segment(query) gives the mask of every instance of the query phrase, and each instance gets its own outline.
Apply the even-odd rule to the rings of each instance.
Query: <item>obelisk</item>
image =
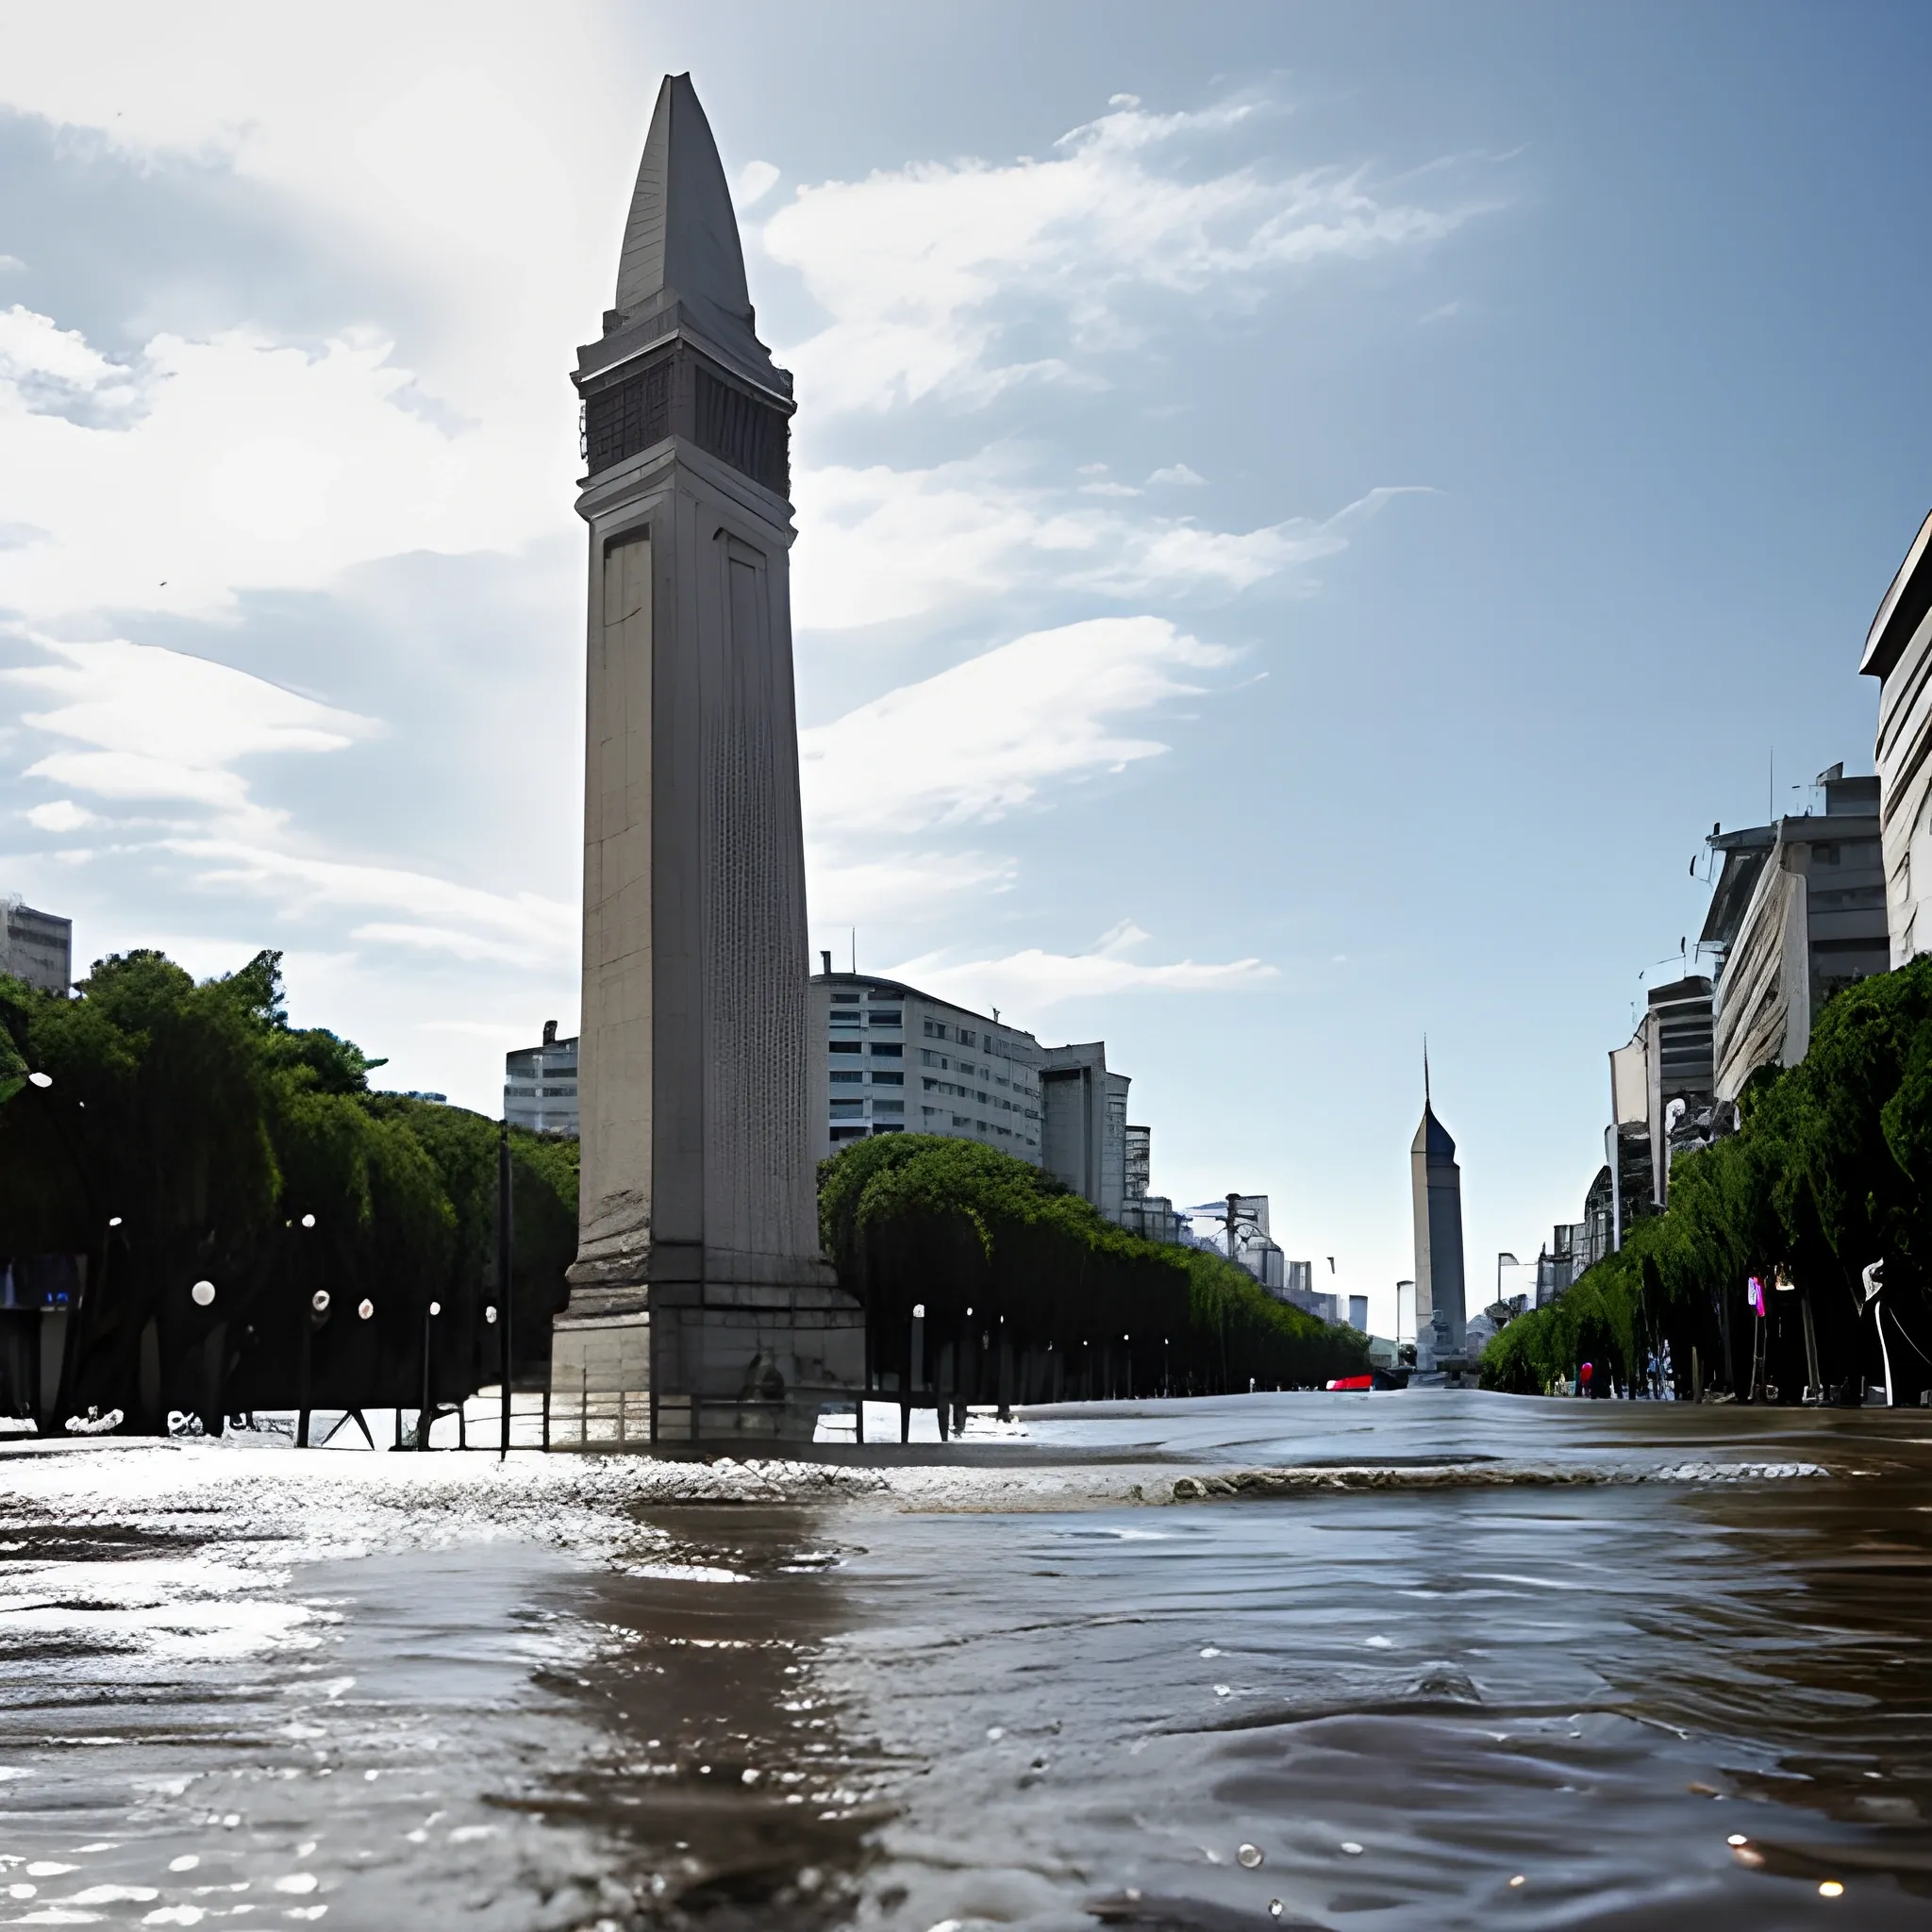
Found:
[[[1466,1309],[1463,1239],[1458,1170],[1455,1142],[1433,1112],[1425,1058],[1424,1065],[1424,1111],[1410,1148],[1415,1271],[1417,1371],[1425,1374],[1446,1368],[1459,1371],[1464,1362]]]
[[[602,336],[578,355],[586,476],[576,503],[590,534],[578,1254],[553,1336],[552,1441],[677,1442],[747,1435],[809,1438],[821,1401],[852,1396],[863,1380],[863,1317],[821,1257],[808,1118],[806,910],[788,580],[790,379],[758,341],[725,174],[688,75],[663,81],[646,141]]]

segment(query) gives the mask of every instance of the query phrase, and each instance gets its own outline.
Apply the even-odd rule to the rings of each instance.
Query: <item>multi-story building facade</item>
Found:
[[[537,1131],[575,1135],[579,1133],[578,1081],[578,1037],[558,1040],[556,1021],[545,1022],[541,1045],[507,1053],[503,1116],[510,1124]]]
[[[1650,991],[1645,1015],[1628,1044],[1611,1055],[1612,1095],[1622,1141],[1642,1144],[1629,1149],[1649,1173],[1621,1191],[1618,1204],[1624,1224],[1668,1205],[1670,1165],[1679,1154],[1708,1143],[1714,1126],[1714,1005],[1711,980],[1693,974]],[[1630,1163],[1627,1158],[1619,1161],[1620,1180]]]
[[[856,1141],[883,1133],[908,1131],[973,1140],[1041,1167],[1090,1201],[1110,1221],[1173,1239],[1175,1220],[1170,1203],[1146,1195],[1143,1164],[1139,1195],[1128,1193],[1126,1107],[1130,1079],[1107,1069],[1104,1041],[1044,1048],[1032,1033],[887,978],[831,971],[829,955],[822,955],[825,969],[808,983],[816,1154],[821,1158]],[[1144,1155],[1148,1130],[1138,1129]]]
[[[1881,843],[1888,919],[1890,961],[1893,969],[1932,949],[1932,515],[1927,516],[1879,607],[1869,631],[1859,672],[1881,680],[1875,752],[1880,790]]]
[[[1724,860],[1700,941],[1719,954],[1714,1009],[1714,1089],[1717,1102],[1734,1101],[1752,1072],[1762,1064],[1794,1065],[1805,1057],[1817,1015],[1830,994],[1866,976],[1886,972],[1890,964],[1878,777],[1841,777],[1834,773],[1823,780],[1826,811],[1709,839]]]
[[[1126,1194],[1126,1111],[1129,1078],[1107,1069],[1104,1042],[1095,1041],[1042,1049],[1039,1066],[1042,1124],[1041,1161],[1044,1168],[1092,1203],[1106,1219],[1120,1223]]]
[[[819,1158],[869,1135],[908,1130],[974,1140],[1040,1165],[1043,1125],[1040,1076],[1042,1050],[1033,1035],[898,983],[874,976],[826,972],[810,980],[809,1018],[814,1085],[812,1107]]]
[[[0,972],[42,991],[66,994],[72,983],[72,921],[31,908],[16,897],[0,899]]]

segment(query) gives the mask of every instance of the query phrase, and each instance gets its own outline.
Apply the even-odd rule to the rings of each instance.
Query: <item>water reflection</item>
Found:
[[[1926,1655],[1932,1429],[1907,1414],[1841,1418],[1599,1405],[1320,1404],[1281,1399],[1107,1417],[1091,1453],[1202,1461],[1468,1459],[1472,1470],[1627,1462],[1824,1466],[1825,1479],[1325,1492],[1083,1513],[919,1515],[886,1507],[659,1508],[638,1516],[633,1545],[574,1556],[566,1519],[552,1548],[508,1541],[277,1569],[253,1561],[244,1532],[25,1522],[6,1529],[0,1566],[0,1923],[606,1927],[1219,1927],[1915,1926],[1932,1923],[1932,1690]]]

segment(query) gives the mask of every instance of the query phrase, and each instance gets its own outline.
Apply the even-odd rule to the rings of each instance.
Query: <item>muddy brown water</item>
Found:
[[[15,1522],[0,1541],[0,1924],[394,1926],[1024,1927],[1896,1927],[1932,1925],[1932,1414],[1724,1410],[1417,1395],[1389,1398],[1265,1397],[1037,1416],[1028,1456],[1131,1455],[1187,1469],[1284,1461],[1649,1476],[1573,1488],[1510,1482],[1083,1510],[907,1512],[882,1506],[656,1509],[619,1567],[511,1543],[307,1564],[267,1587],[233,1576],[224,1538],[112,1523]]]

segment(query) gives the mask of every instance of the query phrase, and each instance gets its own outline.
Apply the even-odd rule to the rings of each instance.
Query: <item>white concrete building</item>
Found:
[[[1123,1219],[1126,1191],[1127,1098],[1130,1079],[1107,1069],[1104,1042],[1094,1041],[1044,1049],[1040,1065],[1042,1113],[1041,1165],[1093,1204],[1107,1220],[1119,1224]]]
[[[556,1021],[544,1022],[541,1044],[507,1053],[503,1116],[512,1125],[535,1131],[577,1135],[579,1131],[578,1087],[578,1038],[558,1039]]]
[[[1875,756],[1881,791],[1880,813],[1890,966],[1895,969],[1932,948],[1932,514],[1922,525],[1870,627],[1860,672],[1881,679]]]
[[[1040,1165],[1042,1125],[1039,1071],[1043,1052],[1034,1036],[897,982],[827,970],[809,981],[813,1092],[811,1103],[816,1158],[869,1135],[907,1130],[977,1141]]]
[[[1707,841],[1724,862],[1699,942],[1721,955],[1716,980],[1714,1024],[1715,1096],[1719,1102],[1734,1101],[1753,1071],[1762,1064],[1794,1065],[1804,1058],[1818,1013],[1833,991],[1890,969],[1879,778],[1826,774],[1824,814],[1782,818],[1774,824],[1713,835]]]
[[[18,897],[0,898],[0,972],[42,991],[66,993],[72,982],[72,921],[26,907]]]
[[[1046,1170],[1119,1224],[1134,1220],[1147,1196],[1128,1196],[1126,1108],[1129,1078],[1107,1070],[1104,1041],[1044,1048],[1032,1033],[887,978],[831,971],[829,954],[822,954],[824,970],[808,983],[813,1089],[810,1101],[816,1158],[823,1158],[856,1141],[880,1134],[908,1131],[976,1141]]]

